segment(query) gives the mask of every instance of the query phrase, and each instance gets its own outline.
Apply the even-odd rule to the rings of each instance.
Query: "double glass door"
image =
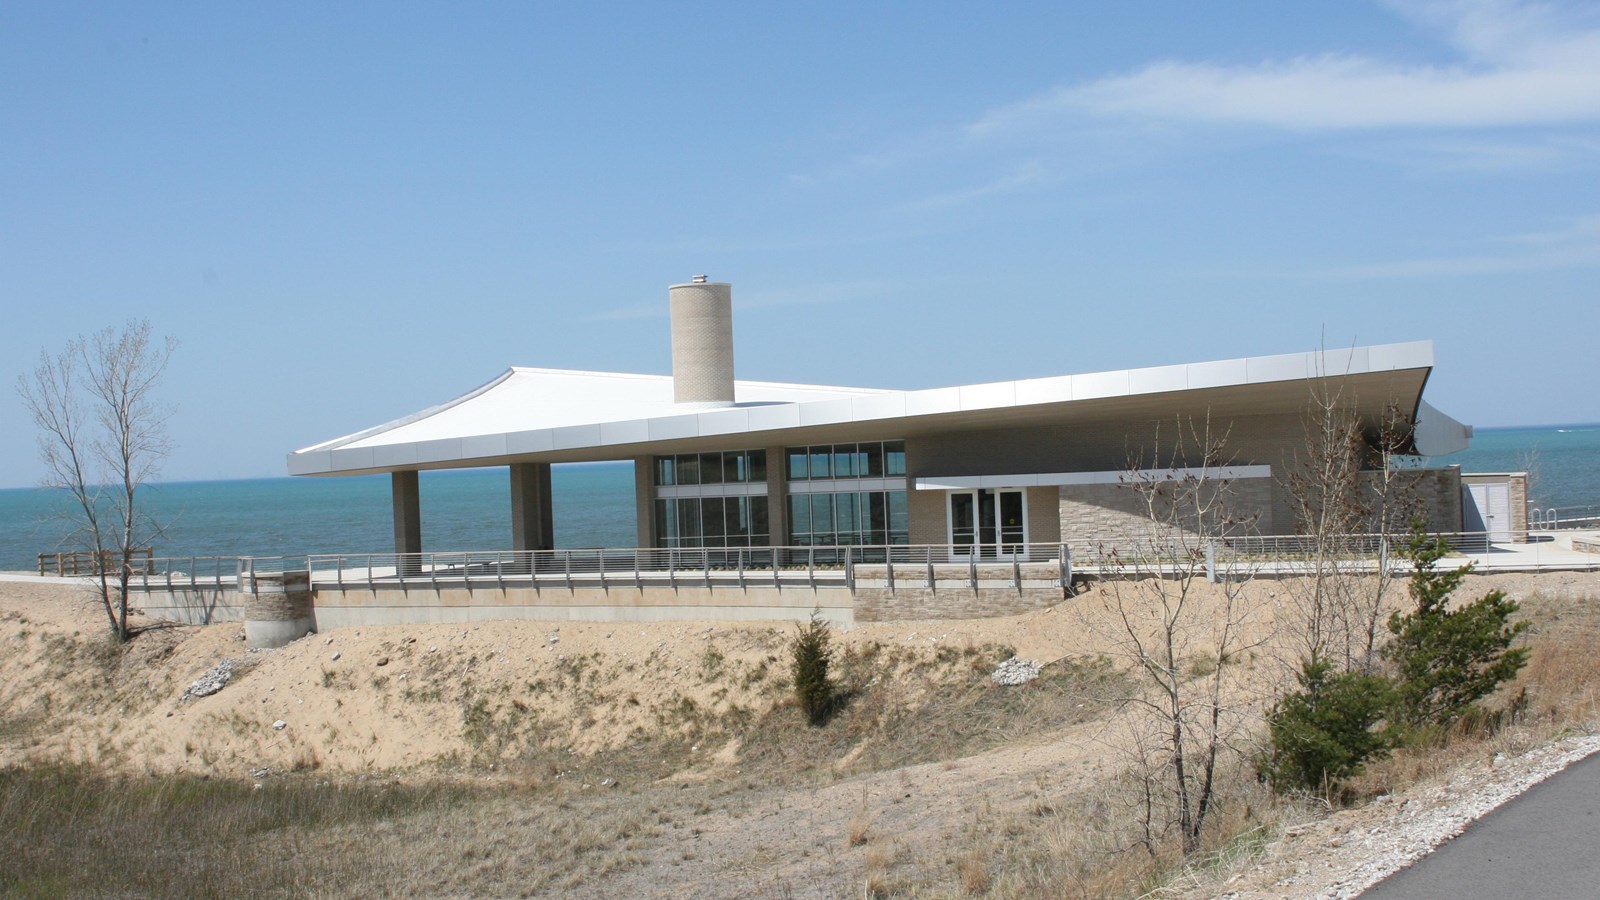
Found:
[[[1023,491],[1019,489],[979,490],[951,492],[949,496],[949,520],[952,555],[965,558],[975,555],[979,558],[1007,558],[1026,554],[1026,518]]]

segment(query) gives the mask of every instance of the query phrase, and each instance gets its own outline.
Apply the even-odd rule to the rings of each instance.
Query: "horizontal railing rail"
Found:
[[[58,576],[97,575],[101,573],[116,573],[125,565],[135,574],[148,572],[152,564],[153,552],[151,548],[138,548],[127,551],[107,550],[100,551],[88,550],[67,551],[37,554],[38,575],[54,574]]]
[[[135,590],[253,589],[257,575],[307,570],[312,588],[349,590],[536,587],[691,586],[889,588],[919,586],[934,589],[965,582],[971,588],[1008,586],[1015,589],[1069,586],[1075,576],[1109,576],[1203,570],[1208,577],[1242,577],[1252,574],[1296,574],[1324,566],[1343,572],[1399,571],[1407,564],[1400,552],[1410,535],[1357,534],[1320,537],[1251,535],[1205,540],[1185,534],[1170,542],[1136,541],[963,545],[794,546],[725,548],[605,548],[514,551],[318,554],[284,557],[164,557],[151,559],[129,586]],[[1485,532],[1439,534],[1459,557],[1530,568],[1587,566],[1582,554],[1554,550],[1551,536],[1520,544],[1494,543]]]
[[[1530,530],[1541,531],[1550,531],[1568,529],[1591,529],[1600,527],[1600,505],[1592,505],[1534,508],[1529,508],[1528,523]]]

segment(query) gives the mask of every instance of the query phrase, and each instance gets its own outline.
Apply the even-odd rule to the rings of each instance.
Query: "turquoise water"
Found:
[[[156,556],[269,556],[340,552],[393,552],[393,541],[389,479],[387,475],[326,478],[286,478],[152,484],[140,495],[154,519],[165,524],[165,533],[150,541]],[[423,549],[432,551],[505,549],[510,546],[509,473],[504,468],[420,473]],[[552,472],[552,499],[557,547],[632,547],[636,542],[632,463],[554,465]],[[0,570],[33,569],[38,553],[56,550],[66,529],[53,513],[57,498],[39,489],[0,490]]]
[[[290,556],[316,552],[390,552],[393,547],[389,478],[384,475],[346,478],[284,478],[149,485],[144,496],[154,519],[168,524],[165,533],[151,541],[157,556]],[[1467,471],[1533,470],[1532,500],[1537,507],[1600,504],[1600,424],[1533,428],[1478,429],[1470,450],[1428,461],[1433,465],[1459,464]],[[490,550],[510,546],[509,476],[505,468],[421,473],[423,546],[427,550]],[[632,463],[555,465],[552,475],[556,546],[566,548],[632,545],[636,543]],[[41,489],[0,490],[0,570],[33,569],[38,553],[61,549],[66,527],[51,514],[56,498]]]
[[[1459,465],[1467,472],[1530,471],[1530,500],[1535,507],[1561,507],[1600,504],[1600,423],[1523,428],[1477,428],[1468,451],[1428,460],[1429,465]]]

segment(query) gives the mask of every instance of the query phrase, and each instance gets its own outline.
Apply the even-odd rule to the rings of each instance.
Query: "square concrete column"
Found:
[[[510,478],[513,549],[517,551],[553,550],[553,518],[551,494],[551,466],[546,463],[523,463],[510,465]]]
[[[767,469],[768,524],[770,535],[771,546],[786,546],[789,541],[787,513],[787,460],[784,447],[766,447]]]
[[[420,500],[418,471],[396,471],[391,474],[395,554],[420,554],[422,550],[420,518]],[[400,569],[403,574],[414,574],[420,570],[420,560],[412,559],[401,563]]]
[[[634,467],[637,543],[637,548],[650,548],[655,546],[654,509],[655,504],[654,489],[654,456],[641,456],[634,459]]]

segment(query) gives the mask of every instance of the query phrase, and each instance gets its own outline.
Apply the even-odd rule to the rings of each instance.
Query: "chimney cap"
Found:
[[[699,274],[692,276],[691,283],[698,284],[704,284],[708,282],[708,276],[703,274]]]

